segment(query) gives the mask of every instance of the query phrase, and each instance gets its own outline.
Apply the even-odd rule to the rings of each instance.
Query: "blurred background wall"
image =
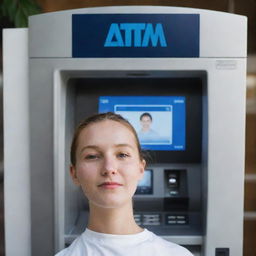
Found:
[[[248,16],[248,50],[247,95],[246,132],[245,179],[244,232],[244,256],[256,256],[256,246],[255,242],[256,234],[256,0],[192,0],[188,1],[184,0],[111,0],[101,0],[53,0],[0,0],[0,28],[27,27],[27,16],[32,14],[80,8],[102,6],[129,5],[151,5],[174,6],[187,7],[205,9],[227,12]],[[4,217],[3,186],[4,182],[3,175],[3,102],[2,96],[3,94],[2,73],[3,66],[2,59],[2,34],[1,32],[0,49],[0,256],[4,256]]]

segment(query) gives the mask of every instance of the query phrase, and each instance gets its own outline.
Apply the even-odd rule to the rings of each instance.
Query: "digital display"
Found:
[[[101,96],[99,99],[99,112],[113,112],[122,116],[130,122],[136,130],[142,149],[161,151],[163,150],[184,151],[185,149],[185,121],[186,117],[185,112],[185,97],[181,96]]]
[[[143,178],[138,184],[137,189],[135,193],[136,194],[152,194],[153,192],[153,175],[152,170],[145,169]]]

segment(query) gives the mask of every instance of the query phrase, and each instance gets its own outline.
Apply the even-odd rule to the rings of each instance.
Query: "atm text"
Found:
[[[162,24],[158,23],[154,26],[150,23],[112,23],[110,26],[105,42],[104,47],[151,47],[149,46],[156,47],[167,47],[167,44]]]

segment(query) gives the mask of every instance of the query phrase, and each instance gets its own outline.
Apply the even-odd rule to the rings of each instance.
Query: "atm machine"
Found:
[[[122,6],[78,9],[30,16],[28,29],[10,29],[4,31],[4,96],[5,160],[5,212],[6,256],[23,255],[50,256],[67,246],[85,229],[88,218],[88,203],[79,188],[72,184],[69,174],[69,158],[70,144],[75,127],[81,120],[94,113],[111,111],[122,115],[129,120],[138,132],[142,148],[150,154],[150,159],[143,179],[138,185],[134,199],[134,216],[137,223],[164,238],[187,247],[194,255],[207,256],[242,256],[243,234],[243,205],[245,105],[246,53],[247,18],[243,16],[199,9],[152,6]],[[146,136],[140,134],[145,115],[148,119],[152,135]]]

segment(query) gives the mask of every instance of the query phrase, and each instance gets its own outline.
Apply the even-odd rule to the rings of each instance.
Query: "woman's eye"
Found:
[[[119,153],[118,156],[120,158],[126,158],[130,156],[128,153]]]
[[[85,159],[88,160],[93,160],[98,158],[100,157],[96,154],[89,154],[85,156]]]

